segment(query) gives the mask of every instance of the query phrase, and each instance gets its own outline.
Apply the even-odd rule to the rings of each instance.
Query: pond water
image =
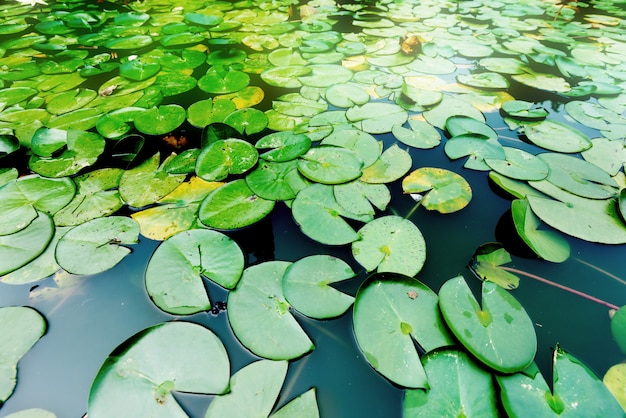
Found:
[[[515,2],[310,1],[289,7],[271,2],[159,2],[114,3],[73,1],[17,7],[11,2],[0,7],[11,11],[0,23],[0,96],[5,100],[0,115],[2,133],[16,136],[22,145],[19,152],[0,157],[3,167],[17,167],[22,175],[31,171],[24,153],[36,127],[54,127],[51,119],[15,122],[7,114],[48,105],[56,94],[42,90],[13,103],[2,91],[18,87],[37,89],[50,73],[70,78],[86,64],[76,64],[75,71],[46,70],[18,78],[11,69],[16,66],[26,74],[28,63],[82,61],[85,57],[54,58],[53,45],[60,45],[61,50],[115,53],[108,61],[115,64],[135,54],[148,61],[169,52],[176,55],[186,48],[206,54],[224,49],[204,32],[219,23],[200,22],[201,16],[226,17],[244,28],[223,29],[216,38],[235,38],[234,46],[257,59],[279,49],[300,50],[308,65],[330,58],[326,48],[344,52],[339,64],[359,75],[376,68],[378,81],[367,86],[372,101],[393,103],[403,93],[423,100],[424,85],[407,87],[407,77],[435,76],[443,83],[455,83],[459,76],[477,73],[479,60],[497,56],[536,62],[525,74],[551,74],[543,81],[511,81],[512,73],[501,71],[510,82],[510,88],[442,87],[446,95],[458,97],[483,90],[485,123],[498,133],[498,143],[537,154],[547,151],[517,132],[515,125],[498,110],[502,103],[494,91],[507,93],[506,100],[526,100],[547,111],[546,119],[563,122],[590,138],[606,137],[623,144],[626,127],[626,64],[616,52],[626,52],[624,2],[578,3],[577,8],[538,2],[521,7]],[[156,306],[146,292],[145,274],[152,255],[162,242],[140,235],[129,254],[113,267],[97,274],[71,274],[62,270],[42,280],[16,285],[0,282],[0,306],[31,306],[47,321],[47,333],[19,360],[16,389],[0,409],[0,418],[28,408],[42,408],[62,417],[82,417],[86,412],[90,388],[103,362],[114,349],[142,329],[168,321],[189,321],[204,325],[220,338],[228,354],[232,374],[259,358],[241,344],[228,323],[227,309],[184,315],[170,315]],[[385,150],[397,143],[412,157],[409,173],[422,167],[438,167],[460,174],[472,188],[471,202],[460,210],[445,214],[419,206],[403,190],[401,178],[388,183],[391,198],[385,210],[375,214],[406,217],[419,228],[426,244],[426,260],[415,277],[436,292],[450,279],[461,273],[477,296],[482,284],[468,267],[481,244],[500,241],[513,258],[508,266],[552,281],[621,307],[626,296],[625,245],[597,243],[558,232],[571,248],[568,259],[557,264],[540,259],[518,236],[511,215],[511,197],[489,178],[489,171],[464,168],[466,157],[452,160],[443,146],[450,136],[445,127],[436,126],[442,144],[421,148],[405,145],[390,130],[374,134]],[[337,318],[317,320],[290,309],[315,345],[314,351],[290,360],[287,376],[277,402],[279,407],[314,386],[321,417],[402,417],[405,388],[386,379],[368,363],[355,338],[352,307]],[[530,316],[538,340],[535,361],[548,382],[552,379],[552,357],[557,344],[584,363],[599,377],[625,359],[612,333],[608,307],[520,274],[519,287],[510,291]],[[279,200],[269,215],[247,227],[225,232],[245,253],[246,267],[272,260],[295,261],[322,253],[343,259],[357,275],[335,287],[354,297],[369,273],[353,257],[350,245],[325,245],[303,234],[288,205]],[[268,110],[287,93],[321,91],[343,81],[303,90],[278,81],[250,71],[254,63],[249,63],[250,85],[262,87],[264,99],[239,106]],[[578,122],[565,108],[567,102],[579,101],[596,105],[609,99],[616,103],[611,132]],[[185,107],[220,94],[198,87],[145,102],[140,106],[176,104]],[[117,68],[86,78],[80,89],[99,91],[97,100],[108,98],[101,88],[121,89],[126,88]],[[214,396],[178,393],[173,394],[190,417],[203,417]],[[585,70],[585,76],[564,76],[553,63],[558,50],[578,50],[576,65]],[[177,151],[200,146],[203,129],[186,119],[166,132],[187,137],[189,143]],[[148,140],[132,166],[155,151],[173,150],[162,142],[163,133],[138,132]],[[75,116],[60,128],[98,132],[94,123],[105,111],[94,116]],[[596,66],[581,51],[603,36],[605,65]],[[135,34],[154,38],[143,48],[120,47],[106,42]],[[407,55],[392,49],[408,34],[419,34],[422,49]],[[214,307],[227,300],[230,291],[209,280],[204,281]],[[572,87],[585,80],[596,84],[597,91],[614,85],[615,91],[567,96]],[[445,59],[423,74],[409,65],[412,59],[427,56]],[[189,37],[183,44],[163,46],[161,30],[169,22],[172,36],[179,33]],[[310,116],[270,118],[270,126],[286,128],[291,120],[306,124]],[[158,87],[184,90],[168,69]],[[341,29],[351,44],[338,48],[328,39]],[[212,67],[205,63],[184,74],[198,80]],[[414,121],[433,106],[420,109],[408,105],[407,115]],[[253,143],[273,130],[269,127],[250,135],[240,135]],[[31,36],[42,36],[37,42],[17,47],[9,43]],[[274,25],[293,23],[300,32],[267,29]],[[614,177],[623,189],[623,158]],[[371,60],[370,67],[356,66],[347,58]],[[84,40],[98,28],[105,34],[103,39]],[[116,214],[125,216],[141,210],[124,206]],[[122,140],[108,138],[105,153]],[[320,78],[344,77],[342,72],[330,72]],[[453,73],[440,70],[447,63],[455,65]],[[297,39],[309,34],[307,49]],[[497,22],[498,17],[509,20],[511,28]],[[467,99],[477,107],[481,95]],[[93,167],[105,161],[121,162],[104,156]],[[345,52],[356,47],[364,49],[362,53]],[[561,36],[581,39],[567,43]],[[470,44],[468,38],[477,37],[481,42]],[[281,62],[299,60],[293,55]],[[295,15],[302,12],[303,26]],[[413,87],[423,93],[407,93]],[[609,120],[604,112],[596,118]],[[254,27],[262,37],[254,38]],[[561,90],[561,82],[572,84]],[[363,223],[351,223],[358,230]]]

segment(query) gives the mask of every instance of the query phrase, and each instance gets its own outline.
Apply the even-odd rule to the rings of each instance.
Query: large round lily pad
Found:
[[[314,349],[314,345],[289,311],[290,306],[284,297],[282,287],[282,279],[285,272],[291,263],[283,261],[270,261],[247,268],[235,290],[229,292],[227,313],[229,321],[236,336],[242,344],[255,354],[262,357],[275,360],[294,359]]]
[[[135,114],[134,122],[136,129],[145,134],[152,135],[163,135],[171,132],[180,126],[185,120],[186,116],[186,112],[184,108],[178,105],[172,104],[154,107],[136,115]]]
[[[518,301],[506,290],[492,282],[486,281],[482,283],[482,307],[475,299],[469,287],[461,275],[444,283],[439,292],[439,305],[445,320],[451,330],[467,350],[488,367],[504,373],[511,373],[523,370],[530,365],[534,358],[537,348],[537,342],[533,322]]]
[[[87,410],[90,418],[118,416],[149,416],[163,418],[184,418],[188,417],[172,394],[173,391],[180,392],[212,394],[222,394],[228,390],[230,373],[230,363],[225,348],[219,339],[212,331],[197,324],[186,322],[169,322],[153,326],[134,335],[117,348],[105,359],[92,384],[89,395]]]
[[[453,341],[446,328],[437,305],[437,295],[425,285],[418,280],[397,274],[385,273],[375,275],[365,281],[358,291],[354,305],[354,330],[357,341],[369,364],[381,374],[396,384],[410,388],[425,388],[429,385],[415,345],[415,340],[427,353],[437,348],[452,345]]]
[[[208,310],[212,307],[202,279],[206,277],[226,288],[232,289],[236,286],[244,267],[244,257],[242,251],[234,241],[225,235],[216,231],[200,229],[195,229],[176,234],[163,242],[153,254],[148,264],[145,277],[146,288],[150,297],[159,308],[167,312],[178,315],[186,315]]]
[[[301,156],[298,165],[298,169],[302,175],[315,182],[327,184],[338,184],[347,182],[355,179],[361,176],[362,163],[354,152],[345,148],[329,146],[320,146],[308,150],[305,154]]]
[[[567,153],[574,153],[584,151],[592,146],[591,140],[582,132],[573,127],[551,119],[547,119],[543,121],[524,125],[524,132],[527,137],[533,144],[552,151]]]

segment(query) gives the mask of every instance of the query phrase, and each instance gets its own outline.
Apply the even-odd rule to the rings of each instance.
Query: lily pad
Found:
[[[494,243],[481,244],[473,256],[469,267],[474,274],[481,280],[487,280],[496,284],[501,287],[509,290],[517,288],[519,284],[519,277],[499,267],[512,261],[509,252],[499,243]]]
[[[409,127],[407,128],[397,125],[392,128],[392,132],[395,138],[405,144],[415,148],[428,149],[438,146],[441,140],[441,135],[434,127],[425,121],[410,119],[408,121]]]
[[[392,131],[393,126],[398,125],[402,125],[407,121],[408,117],[407,111],[395,104],[379,102],[367,103],[361,106],[356,106],[349,108],[346,112],[346,116],[350,122],[352,122],[362,130],[368,133],[377,134],[387,133]]]
[[[4,403],[13,393],[17,380],[17,366],[19,361],[46,332],[47,326],[45,318],[35,310],[29,307],[14,306],[0,308],[0,332],[3,336],[0,345],[0,362],[2,366],[0,369],[0,403]]]
[[[338,108],[349,108],[358,105],[363,105],[370,101],[370,94],[359,85],[350,83],[343,83],[341,84],[334,84],[327,88],[325,94],[325,98],[329,104]]]
[[[409,171],[412,165],[412,159],[410,154],[395,144],[385,150],[373,164],[364,168],[360,180],[367,183],[379,184],[380,183],[390,183],[399,179]]]
[[[96,274],[114,267],[126,256],[131,252],[130,248],[123,246],[123,244],[134,244],[138,242],[139,226],[134,220],[121,216],[113,216],[105,218],[98,218],[82,224],[67,232],[58,242],[55,254],[57,263],[66,271],[73,274]]]
[[[512,100],[503,103],[501,108],[504,113],[509,117],[522,120],[544,120],[549,114],[545,108],[536,106],[535,103],[519,100]]]
[[[493,72],[481,72],[483,73],[465,74],[461,74],[456,77],[457,81],[462,84],[477,88],[500,89],[505,89],[509,87],[509,83],[507,79],[499,73]]]
[[[503,373],[512,373],[523,370],[532,363],[537,349],[537,341],[533,323],[526,312],[517,300],[506,290],[492,282],[486,281],[482,283],[482,307],[478,304],[462,275],[443,283],[439,293],[439,305],[443,316],[450,329],[468,351],[487,366]]]
[[[120,195],[125,202],[130,206],[138,208],[146,206],[157,201],[169,193],[185,180],[185,175],[177,175],[169,174],[165,169],[168,163],[175,156],[172,154],[160,164],[160,154],[156,153],[141,164],[136,167],[124,172],[120,180],[119,189]]]
[[[269,85],[274,87],[291,88],[298,88],[302,86],[302,83],[299,78],[311,72],[311,68],[301,65],[286,65],[284,66],[278,66],[267,70],[261,73],[261,78]]]
[[[136,129],[145,134],[152,135],[161,135],[166,134],[176,129],[185,121],[186,115],[185,109],[178,105],[173,104],[169,105],[165,105],[149,109],[144,112],[135,115],[134,122]]]
[[[463,209],[470,201],[472,197],[472,191],[468,182],[461,176],[456,173],[445,169],[429,167],[424,167],[414,171],[402,180],[402,186],[404,193],[416,194],[417,193],[425,193],[419,202],[428,210],[436,210],[441,213],[452,213]]]
[[[306,316],[317,319],[324,319],[337,317],[346,312],[353,302],[354,298],[333,288],[331,284],[352,278],[356,275],[349,265],[339,258],[323,255],[313,255],[299,260],[290,265],[285,272],[282,279],[282,286],[284,295],[288,303],[295,309]]]
[[[250,225],[259,221],[269,214],[273,210],[275,203],[273,200],[267,200],[260,197],[253,193],[246,183],[245,179],[237,179],[215,190],[204,199],[199,209],[198,216],[201,222],[205,225],[212,228],[223,230],[232,230],[242,228]]]
[[[348,82],[354,74],[349,70],[340,65],[332,64],[314,64],[307,67],[310,71],[307,75],[303,75],[297,78],[304,86],[317,87],[324,88],[336,84]]]
[[[292,215],[304,234],[313,239],[324,244],[331,245],[343,245],[356,240],[359,236],[343,217],[354,218],[355,216],[341,207],[335,199],[332,186],[321,184],[314,184],[307,187],[298,193],[292,205]]]
[[[580,154],[587,161],[599,167],[612,176],[617,175],[625,164],[626,160],[626,147],[622,141],[618,140],[612,140],[602,137],[591,139],[593,146]]]
[[[374,207],[383,212],[391,200],[391,194],[387,186],[383,184],[376,184],[366,183],[359,180],[354,181],[334,186],[334,195],[337,203],[349,212],[361,215],[373,216],[375,214]]]
[[[69,178],[52,179],[34,175],[29,175],[11,181],[0,188],[0,200],[2,204],[0,227],[0,235],[6,235],[14,233],[28,226],[30,222],[37,218],[39,211],[53,215],[70,202],[74,196],[76,190],[75,185]]]
[[[462,351],[454,350],[438,350],[425,355],[422,360],[423,366],[428,378],[428,388],[424,390],[420,389],[406,390],[403,404],[404,418],[428,416],[498,417],[497,398],[491,374],[478,365],[469,355]]]
[[[231,138],[229,139],[216,141],[203,148],[196,161],[195,171],[198,176],[206,181],[220,181],[225,179],[232,174],[241,174],[251,169],[256,163],[258,159],[258,153],[254,146],[243,140]]]
[[[290,306],[284,297],[282,287],[282,277],[291,263],[283,261],[270,261],[246,268],[237,287],[229,292],[227,313],[230,324],[236,336],[243,345],[258,356],[274,360],[286,360],[296,358],[314,349],[314,345],[289,311]]]
[[[453,116],[447,119],[445,124],[445,128],[452,138],[463,135],[468,135],[475,136],[478,138],[488,140],[498,140],[498,134],[486,123],[482,120],[480,120],[467,116],[461,115],[459,116]]]
[[[295,160],[290,161],[282,162],[261,161],[256,168],[247,175],[245,180],[252,191],[258,196],[264,199],[271,200],[290,200],[294,198],[299,190],[309,183],[299,172],[297,167],[299,163]]]
[[[299,158],[298,169],[303,176],[313,181],[326,184],[338,184],[347,182],[355,179],[361,176],[362,163],[354,152],[345,148],[330,146],[321,146],[310,149]]]
[[[54,229],[54,225],[50,216],[42,212],[38,212],[36,217],[24,228],[14,233],[7,235],[0,235],[0,276],[18,269],[37,257],[44,251],[53,237]]]
[[[579,360],[558,346],[555,349],[553,361],[553,387],[552,391],[534,363],[524,371],[510,375],[495,375],[501,390],[502,403],[507,413],[511,416],[544,416],[553,417],[586,416],[593,415],[623,417],[624,413],[619,404],[605,385],[592,371]]]
[[[117,348],[106,358],[94,380],[90,389],[87,411],[91,418],[131,415],[139,416],[147,414],[154,417],[166,418],[184,418],[188,416],[174,398],[172,391],[181,392],[211,394],[222,394],[228,390],[230,373],[230,363],[225,348],[217,336],[210,330],[198,324],[180,321],[163,323],[148,328],[134,335]]]
[[[100,117],[96,124],[96,128],[99,134],[108,139],[120,139],[132,129],[132,123],[137,115],[146,111],[144,108],[136,107],[125,107],[114,110]]]
[[[241,134],[252,135],[263,131],[268,126],[268,118],[264,112],[254,108],[244,108],[233,112],[224,119],[224,123],[236,129]]]
[[[498,173],[514,179],[523,180],[541,180],[547,177],[550,169],[547,163],[542,159],[528,152],[517,148],[507,147],[503,147],[505,159],[499,159],[485,158],[484,161],[489,167]]]
[[[575,128],[554,120],[548,119],[543,121],[524,125],[524,133],[532,143],[543,148],[553,151],[565,153],[573,153],[585,151],[592,146],[590,139],[583,133]]]
[[[362,284],[356,296],[354,307],[354,332],[360,348],[368,362],[374,369],[396,384],[408,388],[428,388],[428,381],[416,348],[416,341],[425,352],[429,352],[437,348],[453,345],[453,341],[443,321],[437,304],[438,298],[434,292],[418,280],[396,274],[387,273],[373,275]]]
[[[504,149],[500,143],[496,140],[484,139],[471,134],[465,134],[452,137],[446,143],[444,149],[446,154],[450,159],[455,160],[464,157],[468,157],[464,164],[465,168],[482,171],[486,171],[490,170],[490,166],[484,161],[487,159],[498,159],[502,160],[506,158]]]
[[[307,152],[311,146],[311,140],[307,135],[300,133],[295,133],[291,131],[285,131],[283,132],[277,132],[264,136],[256,142],[255,147],[261,150],[268,150],[261,153],[260,157],[268,161],[281,162],[292,160]]]
[[[355,152],[359,160],[363,162],[363,167],[368,167],[375,163],[381,154],[381,145],[373,135],[358,129],[336,129],[328,135],[321,141],[320,145],[331,145],[348,149]]]
[[[419,229],[409,220],[393,215],[388,215],[374,220],[366,224],[358,232],[360,238],[352,243],[352,253],[355,259],[369,272],[376,269],[378,273],[389,272],[403,274],[410,277],[415,276],[422,268],[426,259],[426,243]]]
[[[240,248],[232,239],[217,231],[198,229],[178,233],[164,241],[155,251],[149,261],[145,277],[146,288],[150,297],[159,308],[169,313],[177,315],[187,315],[209,310],[211,306],[202,278],[205,277],[226,288],[231,289],[235,287],[243,271],[244,265],[244,257]]]
[[[205,75],[198,80],[198,88],[205,92],[212,94],[221,94],[232,93],[241,90],[249,85],[250,81],[250,77],[245,72],[233,70],[222,66],[216,66],[210,68]]]
[[[231,113],[237,110],[237,108],[234,102],[230,100],[221,100],[223,99],[211,100],[207,99],[194,102],[187,110],[187,119],[193,126],[202,128],[215,122],[222,122]]]

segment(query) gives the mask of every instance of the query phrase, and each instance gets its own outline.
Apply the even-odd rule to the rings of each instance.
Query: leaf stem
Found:
[[[530,273],[517,269],[509,267],[500,266],[501,269],[526,276],[558,288],[569,292],[582,297],[600,304],[615,310],[619,310],[619,307],[615,305],[582,292],[560,284]]]
[[[413,214],[421,205],[421,203],[423,199],[421,199],[416,202],[416,203],[407,214],[404,218],[405,219],[409,219]]]

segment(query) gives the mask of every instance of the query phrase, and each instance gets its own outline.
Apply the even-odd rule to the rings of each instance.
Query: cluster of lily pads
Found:
[[[612,14],[583,13],[585,4],[500,1],[437,2],[381,1],[374,5],[323,0],[300,2],[151,1],[120,4],[76,0],[47,4],[18,3],[0,6],[0,282],[19,286],[44,279],[61,269],[80,276],[108,271],[130,253],[140,234],[160,242],[144,274],[147,293],[158,308],[176,316],[208,311],[213,307],[203,281],[208,279],[229,290],[227,316],[236,338],[260,359],[231,376],[228,356],[220,339],[203,326],[180,320],[153,326],[128,339],[107,358],[93,382],[88,404],[89,417],[119,415],[134,408],[167,417],[186,416],[170,392],[177,391],[216,395],[205,416],[263,411],[261,416],[319,416],[314,388],[273,413],[289,361],[308,354],[315,347],[292,312],[319,320],[337,317],[353,307],[355,337],[370,366],[405,390],[405,416],[440,415],[450,408],[465,415],[497,415],[502,408],[512,416],[557,415],[581,408],[611,417],[625,414],[603,382],[564,349],[556,348],[552,390],[534,365],[536,339],[531,319],[507,290],[517,287],[517,277],[493,271],[497,262],[484,255],[473,268],[483,282],[482,302],[476,301],[462,276],[448,280],[437,294],[415,278],[426,261],[426,243],[417,225],[392,211],[390,185],[397,183],[424,208],[446,214],[461,210],[472,201],[471,186],[459,173],[416,163],[413,154],[441,146],[450,160],[465,159],[464,168],[487,172],[490,180],[513,197],[511,208],[515,227],[522,240],[543,260],[563,263],[569,256],[569,244],[562,234],[602,244],[626,244],[626,147],[626,73],[623,11],[608,2],[594,2],[595,11],[606,9]],[[246,266],[245,255],[227,232],[251,226],[273,213],[276,204],[286,204],[303,235],[328,246],[350,246],[354,260],[370,274],[353,297],[330,285],[358,276],[343,259],[318,255],[291,262],[275,260]],[[45,319],[29,307],[0,307],[2,330],[19,334],[0,353],[9,365],[0,377],[0,403],[13,393],[17,362],[45,332]],[[568,121],[560,121],[539,102],[513,97],[519,84],[551,99],[563,100]],[[620,348],[625,349],[626,310],[618,310],[611,323]],[[486,120],[499,111],[515,138],[494,130]],[[609,386],[624,406],[624,385],[616,377]],[[184,352],[203,351],[205,364]],[[146,347],[163,346],[158,356]]]

